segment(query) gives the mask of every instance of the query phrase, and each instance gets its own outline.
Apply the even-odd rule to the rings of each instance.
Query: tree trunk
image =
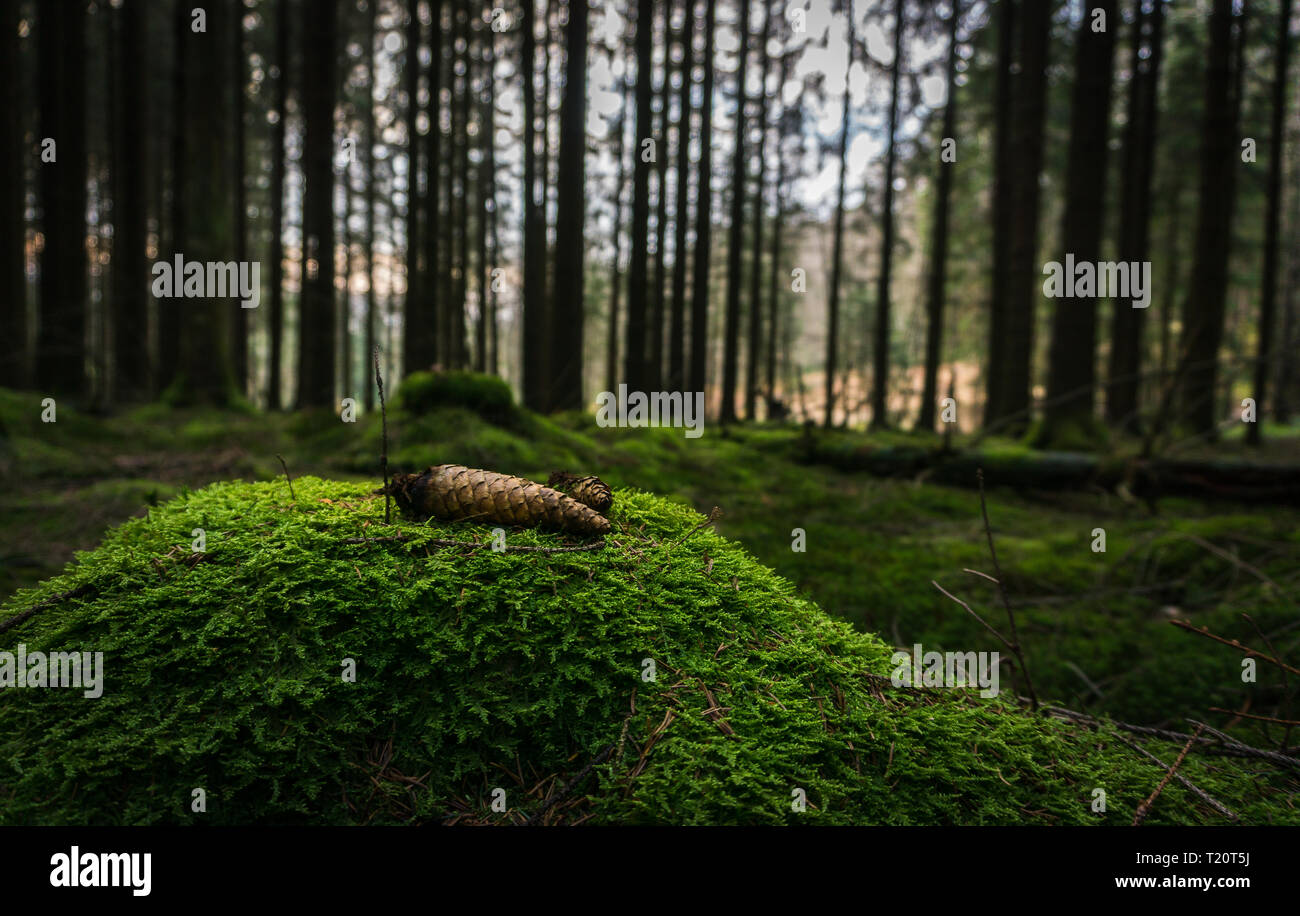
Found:
[[[284,311],[283,298],[283,264],[284,258],[283,231],[285,160],[285,141],[290,61],[289,56],[290,0],[280,0],[276,3],[275,62],[279,74],[275,82],[275,110],[278,115],[271,128],[271,173],[269,194],[270,224],[269,281],[269,360],[266,400],[269,410],[280,410],[283,403],[281,392],[282,376]]]
[[[992,209],[992,269],[989,317],[989,341],[985,374],[986,399],[983,425],[989,425],[1005,415],[1001,367],[1005,357],[1008,296],[1010,285],[1010,245],[1013,207],[1014,161],[1011,137],[1014,128],[1013,107],[1012,69],[1015,62],[1015,37],[1020,11],[1020,0],[999,0],[997,70],[994,107],[995,129],[994,174]]]
[[[1114,0],[1096,0],[1087,11],[1076,35],[1076,55],[1066,185],[1066,203],[1062,222],[1063,265],[1068,254],[1073,254],[1076,263],[1100,261],[1107,180],[1109,126],[1115,31],[1119,22]],[[1097,300],[1094,296],[1059,297],[1054,301],[1049,358],[1047,398],[1040,442],[1047,445],[1073,430],[1075,434],[1091,434],[1094,414]],[[1128,299],[1113,298],[1115,311],[1132,310]],[[1093,29],[1097,12],[1106,16],[1100,32]]]
[[[769,320],[766,353],[766,387],[767,415],[769,419],[782,419],[786,413],[776,396],[777,360],[777,343],[780,333],[780,297],[782,234],[785,206],[786,171],[783,150],[787,134],[787,115],[784,109],[783,89],[789,77],[790,52],[782,51],[777,94],[778,114],[775,157],[777,162],[777,175],[774,188],[775,206],[772,222],[772,235],[770,252],[768,301]]]
[[[236,6],[231,18],[232,42],[232,94],[234,130],[231,145],[233,184],[233,210],[232,225],[235,259],[241,265],[248,262],[247,232],[247,195],[245,183],[246,161],[245,91],[248,78],[246,58],[244,52],[243,8],[241,1]],[[244,398],[248,391],[248,337],[249,311],[240,307],[230,310],[230,325],[229,344],[231,355],[231,368],[236,396]]]
[[[936,423],[938,369],[941,361],[949,229],[949,215],[954,164],[942,161],[942,147],[938,167],[932,228],[931,256],[927,281],[927,323],[923,389],[918,428],[927,431],[934,431]],[[949,43],[946,73],[947,98],[943,118],[941,143],[948,138],[955,138],[956,103],[955,98],[958,51],[957,31],[961,8],[961,0],[953,0],[949,23]]]
[[[891,83],[889,128],[882,209],[881,267],[878,279],[877,298],[877,313],[874,342],[871,427],[878,429],[888,427],[887,404],[889,381],[889,348],[891,333],[891,313],[890,290],[894,241],[893,185],[897,155],[896,137],[898,116],[898,100],[905,25],[903,0],[894,0],[894,57],[891,68]]]
[[[609,320],[607,331],[606,364],[606,391],[617,391],[618,373],[619,309],[622,286],[621,252],[623,216],[623,192],[627,179],[625,136],[631,95],[629,82],[625,79],[622,89],[623,101],[621,112],[616,124],[615,155],[618,162],[618,175],[615,193],[615,203],[613,233],[614,247],[611,277]]]
[[[666,179],[668,171],[668,129],[670,75],[673,68],[670,60],[666,61],[663,74],[657,94],[660,101],[658,120],[655,171],[656,186],[654,279],[649,304],[649,353],[647,361],[647,389],[662,390],[664,366],[664,328],[666,305],[666,226],[668,213]],[[665,41],[669,33],[670,3],[662,3]]]
[[[467,9],[459,3],[455,9],[453,45],[459,36],[462,75],[457,79],[453,72],[451,87],[458,93],[453,134],[458,191],[453,224],[455,228],[455,248],[454,287],[451,299],[445,306],[449,324],[448,344],[449,354],[448,364],[450,368],[463,369],[467,362],[466,322],[467,312],[468,276],[470,265],[468,203],[470,192],[469,169],[470,63],[469,47],[470,39]]]
[[[737,81],[735,138],[731,174],[731,196],[724,339],[724,353],[720,420],[725,424],[736,420],[736,391],[738,380],[738,357],[741,313],[742,255],[744,240],[744,215],[748,178],[745,152],[748,121],[746,110],[747,63],[750,40],[750,0],[739,0],[739,37]]]
[[[750,271],[749,327],[744,402],[744,416],[751,421],[757,419],[756,402],[759,385],[759,369],[761,362],[763,307],[761,292],[761,276],[764,205],[764,184],[767,124],[767,104],[766,87],[770,66],[767,44],[771,34],[772,14],[770,7],[765,5],[763,26],[761,31],[758,51],[760,62],[761,83],[757,99],[757,123],[759,130],[757,153],[757,169],[752,221],[754,226]]]
[[[1157,102],[1160,66],[1163,52],[1164,1],[1157,0],[1149,13],[1144,11],[1144,0],[1135,0],[1135,22],[1131,60],[1127,123],[1124,138],[1121,212],[1118,249],[1121,261],[1143,263],[1149,259],[1149,237],[1155,145],[1155,128],[1159,112]],[[1118,299],[1114,304],[1106,402],[1106,417],[1110,425],[1135,433],[1140,432],[1139,399],[1143,331],[1147,309],[1137,309]],[[1149,47],[1148,57],[1142,60],[1142,50]]]
[[[671,316],[669,333],[667,390],[682,391],[686,385],[685,344],[686,330],[687,237],[689,221],[689,196],[690,178],[689,145],[692,106],[691,93],[694,62],[694,37],[693,0],[683,0],[683,22],[677,38],[682,51],[682,80],[679,92],[675,173],[677,185],[674,222],[674,256],[672,278]]]
[[[1234,69],[1241,61],[1234,61],[1232,0],[1214,0],[1209,26],[1210,35],[1204,97],[1204,110],[1195,250],[1188,292],[1183,306],[1183,340],[1178,405],[1179,417],[1193,432],[1209,435],[1215,429],[1217,409],[1215,395],[1218,379],[1218,353],[1223,336],[1236,176],[1238,162],[1237,105],[1234,96]]]
[[[849,77],[854,59],[855,41],[852,0],[847,1],[848,58],[843,96],[843,109],[838,151],[839,174],[833,234],[833,247],[830,282],[828,294],[828,313],[826,347],[824,428],[832,428],[835,399],[834,387],[837,358],[840,292],[843,253],[844,207],[847,173],[847,154],[850,119]]]
[[[1265,227],[1264,258],[1258,338],[1257,360],[1254,369],[1253,396],[1257,405],[1257,421],[1247,425],[1246,442],[1257,447],[1261,441],[1261,428],[1268,395],[1268,384],[1275,357],[1274,334],[1276,304],[1276,284],[1278,269],[1281,207],[1285,194],[1282,184],[1282,166],[1285,143],[1284,121],[1290,45],[1291,0],[1280,0],[1270,131],[1271,138]]]
[[[1015,80],[1011,118],[1012,130],[1009,153],[1010,205],[1005,308],[994,311],[994,338],[1004,338],[1001,361],[992,364],[992,371],[999,374],[1000,404],[995,404],[986,421],[1006,421],[1005,430],[1014,435],[1022,431],[1029,421],[1035,315],[1042,274],[1037,260],[1040,189],[1039,178],[1043,164],[1047,76],[1052,4],[1035,0],[1020,7],[1023,21],[1019,37],[1019,68]]]
[[[37,329],[35,379],[38,390],[51,395],[81,396],[88,392],[85,339],[87,307],[86,207],[87,135],[85,100],[85,8],[81,3],[53,1],[39,5],[37,27],[41,137],[55,140],[56,160],[39,164],[44,247],[41,254],[39,319]],[[7,182],[15,181],[12,174],[4,176]]]
[[[543,259],[545,252],[545,215],[539,209],[536,196],[537,164],[536,83],[536,18],[532,3],[523,3],[521,71],[524,115],[523,262],[523,312],[522,329],[523,399],[526,406],[539,412],[549,408],[549,326],[546,310],[545,270]]]
[[[369,2],[365,35],[366,97],[364,135],[366,187],[365,194],[367,295],[365,313],[364,352],[362,361],[364,398],[363,402],[367,413],[375,407],[376,383],[372,377],[374,356],[377,343],[375,322],[378,316],[378,306],[375,285],[375,228],[376,174],[374,158],[375,132],[375,115],[374,96],[376,71],[374,50],[376,34],[377,3]]]
[[[566,52],[564,95],[560,113],[556,233],[557,240],[555,266],[555,328],[564,334],[565,344],[555,352],[554,398],[552,407],[561,410],[578,410],[584,407],[583,390],[584,254],[586,115],[586,86],[588,23],[588,0],[570,0],[565,42]]]
[[[425,291],[421,268],[422,246],[421,222],[424,202],[420,187],[421,161],[418,127],[420,66],[419,62],[420,24],[417,0],[408,0],[408,18],[406,23],[404,73],[408,103],[406,125],[408,162],[407,175],[407,212],[405,265],[406,293],[403,321],[403,376],[429,368],[436,360],[436,327],[430,304],[432,289]],[[436,194],[436,185],[432,179],[434,171],[430,166],[428,193]],[[436,81],[438,70],[436,57],[431,70],[431,79]],[[435,35],[440,26],[440,19],[435,17]],[[436,148],[437,140],[431,136],[430,142]],[[431,125],[432,133],[437,125]]]
[[[146,98],[144,20],[141,0],[125,0],[117,15],[118,76],[116,108],[118,117],[113,134],[113,216],[111,337],[113,348],[113,400],[129,402],[143,400],[149,393],[151,371],[148,344],[148,305],[151,285],[147,254],[147,215],[144,183],[148,167],[145,154],[144,102]]]
[[[652,108],[652,48],[654,3],[650,0],[638,0],[635,43],[637,67],[635,92],[636,110],[632,207],[630,237],[630,258],[628,278],[628,316],[626,336],[625,381],[630,391],[646,391],[648,364],[646,349],[647,318],[649,185],[651,163],[645,162],[643,141],[653,139]]]
[[[301,407],[332,407],[334,403],[334,367],[332,363],[335,342],[334,311],[334,178],[332,161],[335,149],[334,116],[336,85],[336,4],[304,4],[304,141],[303,166],[305,185],[303,200],[304,279],[299,322],[299,386],[297,403]]]
[[[698,181],[695,244],[692,266],[692,285],[689,383],[692,391],[705,392],[707,369],[707,343],[709,296],[709,270],[711,250],[712,166],[712,100],[714,84],[714,34],[716,15],[716,0],[706,0],[704,32],[700,135],[701,152],[697,171]]]

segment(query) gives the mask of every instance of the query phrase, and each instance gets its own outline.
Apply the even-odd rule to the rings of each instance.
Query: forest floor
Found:
[[[1140,505],[1108,491],[1027,492],[1020,488],[989,487],[985,500],[1003,582],[1018,625],[1029,671],[1039,698],[1137,723],[1186,730],[1186,717],[1211,723],[1259,746],[1296,745],[1299,731],[1284,737],[1281,728],[1209,710],[1213,707],[1292,719],[1300,710],[1280,669],[1261,663],[1257,684],[1242,684],[1241,652],[1171,625],[1176,618],[1300,664],[1300,537],[1295,508],[1167,498]],[[994,576],[978,490],[911,479],[887,479],[803,463],[799,428],[741,426],[688,440],[680,429],[602,429],[578,414],[545,419],[521,411],[505,423],[489,423],[468,410],[446,408],[418,418],[390,410],[390,467],[398,472],[450,461],[544,480],[555,469],[598,474],[612,485],[650,490],[706,511],[722,507],[719,530],[794,583],[824,609],[897,646],[952,651],[1004,649],[981,624],[934,585],[962,599],[996,628],[1009,632],[995,584],[970,570]],[[41,423],[38,397],[0,390],[0,472],[8,484],[0,493],[0,590],[6,595],[49,577],[100,540],[105,530],[180,492],[221,480],[283,480],[280,455],[291,473],[379,483],[380,425],[377,413],[347,424],[331,413],[264,414],[145,407],[114,417],[92,417],[61,407],[56,424]],[[1298,438],[1278,439],[1272,429],[1270,460],[1300,457]],[[1252,454],[1231,439],[1218,445],[1215,456]],[[885,434],[870,442],[938,441]],[[1017,449],[1017,444],[990,439],[986,449]],[[1096,528],[1105,530],[1105,551],[1096,551]]]

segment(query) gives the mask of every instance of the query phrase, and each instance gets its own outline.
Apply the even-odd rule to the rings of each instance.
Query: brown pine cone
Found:
[[[387,491],[404,511],[421,518],[431,517],[446,521],[467,520],[522,526],[548,527],[579,534],[607,534],[611,528],[608,520],[588,506],[556,490],[522,478],[458,465],[438,465],[418,474],[403,474],[394,476]]]
[[[613,498],[611,488],[596,476],[581,477],[562,471],[556,471],[551,474],[546,485],[562,492],[600,513],[606,513],[611,506]]]

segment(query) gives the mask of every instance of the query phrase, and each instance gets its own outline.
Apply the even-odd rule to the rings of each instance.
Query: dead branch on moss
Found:
[[[555,806],[569,797],[588,777],[595,767],[605,762],[616,748],[618,744],[611,744],[605,748],[595,757],[557,794],[548,799],[541,809],[526,820],[523,826],[532,826],[536,824]]]
[[[80,597],[88,593],[92,587],[91,583],[85,583],[73,589],[56,594],[40,602],[28,609],[0,622],[0,634],[22,623],[39,612],[52,606],[63,600]]]
[[[1192,738],[1186,743],[1177,757],[1151,795],[1139,805],[1135,813],[1131,826],[1140,826],[1146,818],[1154,804],[1169,782],[1176,774],[1196,740],[1204,728],[1198,727]]]
[[[1300,726],[1300,721],[1284,719],[1261,715],[1253,714],[1238,710],[1230,710],[1218,707],[1211,706],[1208,710],[1244,718],[1292,727]]]
[[[1201,789],[1180,773],[1175,772],[1156,756],[1140,746],[1121,735],[1116,735],[1119,741],[1155,763],[1166,770],[1186,788],[1201,799],[1212,808],[1231,820],[1236,821],[1240,820],[1239,816],[1208,793]],[[1187,747],[1192,746],[1190,741]]]
[[[1248,647],[1234,639],[1227,639],[1216,635],[1210,632],[1207,627],[1197,627],[1187,620],[1170,620],[1171,624],[1181,629],[1203,636],[1221,644],[1237,649],[1249,657],[1255,657],[1277,666],[1292,674],[1300,675],[1300,670],[1287,664],[1279,659]]]

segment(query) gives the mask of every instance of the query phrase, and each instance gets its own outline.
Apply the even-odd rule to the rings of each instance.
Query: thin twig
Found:
[[[553,547],[539,546],[507,545],[496,552],[532,552],[550,554],[556,553],[592,551],[602,549],[606,544],[602,541],[582,545]],[[482,549],[491,547],[491,542],[483,542],[448,539],[430,539],[418,542],[415,546],[467,547],[473,549]],[[408,540],[404,535],[372,537],[345,538],[340,543],[353,544],[391,542]]]
[[[283,468],[293,501],[296,503],[296,496],[293,487],[291,478],[285,460],[282,455],[276,454]]]
[[[1225,805],[1194,784],[1179,772],[1173,776],[1184,786],[1221,814],[1235,821],[1240,821],[1239,816]],[[1121,742],[1154,762],[1164,769],[1168,769],[1167,765],[1157,757],[1145,749],[1121,735],[1114,736]]]
[[[1248,647],[1235,640],[1229,640],[1211,633],[1206,627],[1196,627],[1188,620],[1170,620],[1171,624],[1187,631],[1198,634],[1224,645],[1237,649],[1249,657],[1255,657],[1275,665],[1292,674],[1300,675],[1300,670],[1293,667],[1278,659]]]
[[[79,597],[90,591],[91,583],[84,583],[75,588],[52,596],[39,602],[30,608],[0,622],[0,634],[20,624],[37,613],[65,599]]]
[[[977,471],[981,509],[986,535],[997,580],[998,590],[1009,620],[1013,642],[1009,647],[1018,660],[1020,668],[1026,682],[1026,689],[1030,697],[1032,709],[1038,710],[1038,701],[1029,672],[1021,651],[1017,624],[1003,584],[1003,577],[997,557],[986,505],[983,470],[981,466]]]
[[[1252,714],[1237,710],[1230,710],[1211,706],[1208,710],[1244,718],[1288,726],[1289,727],[1300,726],[1300,721],[1284,719],[1261,715]]]
[[[1183,760],[1187,760],[1187,752],[1192,750],[1192,744],[1196,744],[1196,739],[1201,737],[1201,729],[1196,729],[1196,734],[1183,746],[1183,750],[1179,753],[1178,758],[1165,774],[1164,778],[1145,802],[1139,804],[1138,811],[1134,811],[1134,826],[1141,826],[1141,822],[1147,819],[1153,805],[1162,792],[1172,779],[1178,776],[1178,768],[1183,766]],[[1184,785],[1191,786],[1190,782],[1179,777]]]

